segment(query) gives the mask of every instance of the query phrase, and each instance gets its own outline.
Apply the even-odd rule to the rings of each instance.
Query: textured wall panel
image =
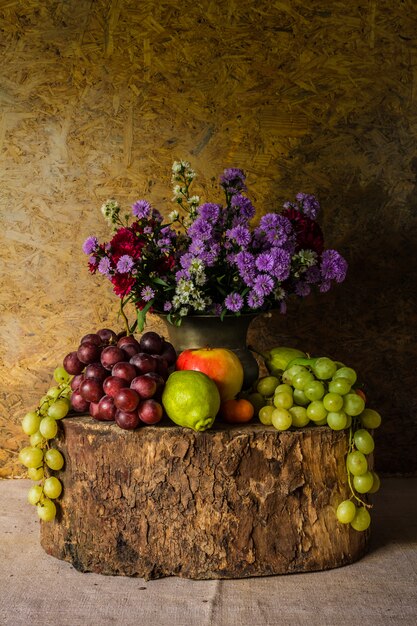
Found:
[[[173,159],[188,158],[199,173],[199,192],[206,198],[219,198],[215,180],[225,166],[243,167],[248,174],[249,192],[260,214],[277,207],[300,190],[317,193],[323,207],[322,221],[328,246],[339,248],[351,262],[348,280],[328,295],[291,303],[287,316],[253,323],[252,342],[264,347],[281,339],[315,352],[326,352],[355,366],[367,381],[369,402],[386,416],[378,440],[380,470],[408,472],[416,469],[415,327],[417,322],[415,277],[416,223],[416,139],[417,57],[415,31],[417,8],[413,0],[289,1],[246,0],[202,1],[67,0],[5,1],[0,6],[0,105],[1,315],[0,476],[19,475],[16,454],[22,440],[19,419],[41,396],[60,357],[75,346],[80,335],[104,324],[114,326],[118,303],[107,285],[88,275],[80,245],[88,234],[107,235],[98,207],[112,195],[127,206],[145,195],[164,212],[171,210],[170,169]]]

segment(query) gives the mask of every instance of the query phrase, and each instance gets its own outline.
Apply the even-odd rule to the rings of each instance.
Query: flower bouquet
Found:
[[[118,201],[108,200],[102,207],[102,213],[113,229],[113,236],[110,241],[101,244],[95,236],[87,237],[82,249],[88,256],[90,273],[100,272],[111,281],[115,294],[121,298],[121,311],[129,333],[144,328],[147,313],[153,311],[167,314],[168,321],[179,325],[186,315],[212,314],[220,317],[278,309],[285,314],[287,298],[291,295],[306,297],[314,286],[321,292],[328,292],[333,282],[342,282],[346,276],[347,262],[336,250],[324,248],[324,236],[316,220],[320,209],[319,203],[313,195],[298,193],[294,201],[285,203],[282,210],[265,214],[255,224],[255,208],[246,193],[245,173],[237,168],[226,169],[220,179],[225,198],[223,203],[200,202],[200,197],[191,194],[190,189],[196,175],[187,161],[173,163],[172,172],[176,209],[170,213],[167,220],[146,200],[139,200],[132,205],[132,215],[123,215]],[[131,326],[125,313],[128,304],[134,304],[137,318]]]

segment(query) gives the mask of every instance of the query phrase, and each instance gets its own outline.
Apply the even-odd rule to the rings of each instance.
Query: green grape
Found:
[[[28,468],[27,475],[28,473],[28,477],[32,480],[37,481],[41,480],[44,476],[44,471],[43,467],[39,467],[37,468]]]
[[[379,427],[381,423],[381,416],[378,412],[374,410],[366,407],[360,415],[360,419],[363,427],[370,429],[374,429]]]
[[[30,443],[32,447],[35,447],[45,442],[45,439],[40,432],[41,431],[37,431],[37,432],[30,436]]]
[[[268,405],[263,407],[262,407],[259,412],[259,419],[262,424],[267,425],[271,425],[272,423],[272,414],[275,408],[274,406]]]
[[[278,393],[287,392],[292,394],[293,393],[293,389],[291,385],[287,384],[281,384],[277,386],[274,393],[276,394]]]
[[[361,452],[366,455],[367,455],[373,452],[375,446],[373,436],[365,429],[358,429],[354,434],[354,439],[355,447]]]
[[[322,401],[324,406],[327,411],[336,412],[340,411],[342,408],[344,403],[343,398],[339,394],[333,393],[327,393],[324,397]]]
[[[337,377],[330,381],[329,380],[328,389],[330,393],[336,393],[340,395],[344,395],[348,393],[351,389],[351,385],[348,379],[341,377]]]
[[[307,407],[307,415],[309,419],[315,422],[318,422],[325,419],[327,416],[327,412],[321,400],[317,400],[311,402]]]
[[[60,419],[64,418],[67,414],[70,408],[70,404],[68,400],[63,398],[60,398],[51,405],[48,410],[48,416],[55,419]]]
[[[281,408],[276,408],[272,414],[272,424],[277,430],[284,431],[290,428],[292,424],[292,420],[291,415],[287,409]]]
[[[336,512],[336,516],[339,522],[344,524],[348,524],[352,522],[356,514],[356,507],[354,503],[350,500],[343,500],[339,505]]]
[[[276,388],[279,384],[279,379],[274,376],[267,376],[260,379],[257,384],[256,391],[265,397],[273,396]]]
[[[282,379],[284,383],[292,385],[292,381],[293,377],[301,372],[306,371],[308,371],[307,368],[301,365],[294,365],[289,368],[283,372]]]
[[[311,401],[320,400],[324,396],[325,392],[325,388],[322,382],[317,380],[313,380],[306,385],[303,391],[307,399]]]
[[[38,515],[41,520],[46,522],[53,521],[56,515],[56,507],[53,501],[47,498],[43,498],[43,502],[37,505],[37,511]]]
[[[313,374],[307,370],[306,371],[302,371],[294,375],[292,379],[292,384],[295,389],[302,390],[311,382],[314,380]]]
[[[349,472],[353,475],[360,475],[365,474],[368,470],[368,464],[365,456],[362,452],[355,450],[357,451],[350,452],[347,456],[347,468]]]
[[[28,502],[32,505],[37,505],[43,494],[43,490],[41,485],[35,485],[31,487],[30,486],[27,497]]]
[[[326,380],[331,378],[337,372],[337,367],[334,361],[326,357],[319,357],[312,366],[315,377],[321,380]]]
[[[280,408],[288,409],[292,407],[293,405],[293,395],[287,392],[281,392],[276,394],[275,394],[274,398],[273,403],[275,407]]]
[[[343,410],[349,415],[353,416],[357,416],[362,413],[365,407],[365,403],[362,397],[361,397],[355,393],[350,393],[343,396]]]
[[[43,452],[41,449],[32,447],[25,447],[19,451],[19,460],[25,467],[30,468],[38,468],[41,464],[43,460]]]
[[[370,494],[376,493],[379,490],[380,486],[380,480],[379,476],[375,471],[371,471],[371,473],[373,477],[373,482],[372,487],[369,491]]]
[[[54,371],[53,375],[54,379],[57,383],[68,383],[71,379],[72,377],[66,371],[63,367],[57,367]]]
[[[288,409],[292,419],[292,425],[296,427],[305,427],[310,421],[307,415],[307,412],[304,406],[294,406]]]
[[[362,531],[366,530],[369,526],[371,521],[370,515],[365,507],[358,507],[354,518],[351,523],[351,525],[354,529],[358,531]]]
[[[49,407],[52,402],[53,402],[51,398],[47,395],[45,394],[41,399],[39,403],[39,410],[45,410],[45,408]]]
[[[348,380],[350,382],[351,386],[355,383],[357,379],[357,375],[354,369],[345,366],[340,368],[335,372],[333,376],[333,380],[337,379],[338,378],[344,378]]]
[[[298,389],[294,389],[293,395],[294,401],[297,405],[305,406],[309,404],[309,400],[306,396],[304,392],[304,391]]]
[[[45,416],[41,421],[39,429],[40,432],[45,439],[51,439],[55,437],[58,431],[58,426],[55,419],[53,417]]]
[[[62,491],[62,485],[60,481],[55,476],[51,476],[46,479],[44,483],[43,489],[46,496],[51,499],[55,499],[59,497]]]
[[[358,493],[363,494],[367,493],[371,490],[373,483],[373,477],[372,472],[368,471],[366,473],[361,475],[357,475],[353,477],[353,485],[355,489]]]
[[[46,395],[52,400],[56,400],[59,396],[61,392],[61,391],[58,387],[54,386],[56,387],[52,387],[47,391]]]
[[[346,428],[350,428],[350,427],[352,423],[352,416],[348,415],[346,415],[347,421]]]
[[[326,417],[322,419],[314,422],[314,425],[317,426],[323,426],[327,425],[327,417]]]
[[[327,415],[327,423],[329,427],[333,430],[337,431],[345,429],[347,426],[347,415],[343,412],[336,412],[330,411]]]
[[[45,452],[45,461],[48,467],[53,470],[59,470],[63,467],[64,463],[64,459],[62,455],[56,448],[51,448]]]
[[[23,432],[27,435],[30,436],[37,432],[39,428],[40,420],[40,416],[36,412],[32,411],[26,414],[23,418],[21,423]]]

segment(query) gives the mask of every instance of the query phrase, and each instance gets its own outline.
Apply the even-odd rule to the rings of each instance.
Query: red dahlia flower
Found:
[[[296,209],[291,207],[283,210],[281,214],[290,220],[296,234],[296,251],[303,249],[310,249],[314,251],[319,255],[324,251],[324,238],[323,233],[319,225],[312,219],[304,215]]]

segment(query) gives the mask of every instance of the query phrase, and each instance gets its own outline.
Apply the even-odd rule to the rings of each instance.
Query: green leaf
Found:
[[[144,328],[146,320],[146,315],[150,308],[152,307],[154,300],[150,300],[141,311],[139,308],[137,311],[137,323],[138,321],[137,327],[139,332],[142,332]]]
[[[162,279],[158,277],[157,277],[153,279],[153,282],[160,285],[169,287],[168,286],[170,285],[167,282]]]

